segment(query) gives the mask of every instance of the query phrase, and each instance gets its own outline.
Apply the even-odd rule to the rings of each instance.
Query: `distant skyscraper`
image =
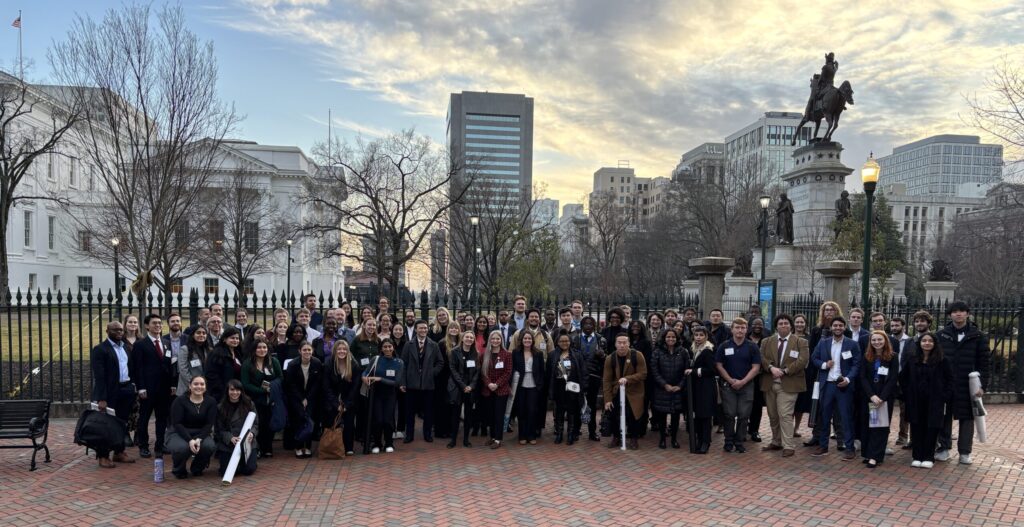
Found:
[[[532,229],[549,228],[555,231],[558,227],[558,217],[559,201],[552,199],[537,199],[533,205],[532,214]]]
[[[981,144],[979,136],[953,135],[936,135],[894,148],[893,154],[877,159],[882,169],[880,181],[887,185],[904,183],[906,196],[933,195],[960,195],[964,184],[978,183],[983,184],[994,184],[1002,180],[1003,146],[995,144]]]
[[[795,146],[790,146],[790,142],[802,117],[801,113],[772,111],[766,113],[754,122],[727,136],[725,140],[725,155],[726,171],[756,173],[774,183],[781,183],[781,175],[793,169],[792,152],[797,148],[808,144],[814,130],[813,125],[805,125],[801,131]],[[818,135],[823,134],[825,130],[821,130]]]
[[[443,296],[447,294],[447,232],[443,229],[439,229],[431,234],[429,243],[430,253],[430,295]]]

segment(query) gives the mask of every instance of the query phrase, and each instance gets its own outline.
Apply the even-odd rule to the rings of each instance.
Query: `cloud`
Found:
[[[704,0],[673,2],[662,0],[365,0],[344,2],[243,0],[243,14],[221,20],[227,26],[303,46],[316,55],[323,74],[352,89],[367,91],[411,115],[445,117],[449,93],[465,90],[521,92],[535,98],[535,179],[549,182],[549,196],[572,202],[589,189],[594,169],[628,158],[641,176],[667,176],[683,152],[705,141],[717,141],[769,110],[802,111],[808,78],[819,68],[825,51],[835,51],[841,66],[836,81],[850,80],[857,94],[857,105],[845,114],[837,136],[855,158],[936,132],[973,133],[956,116],[964,110],[962,94],[977,89],[998,57],[1021,54],[1024,19],[1015,1],[819,3],[810,8],[804,0],[762,3]],[[369,133],[369,126],[338,122],[340,126]]]

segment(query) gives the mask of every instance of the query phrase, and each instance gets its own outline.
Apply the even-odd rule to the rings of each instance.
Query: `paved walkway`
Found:
[[[27,451],[0,450],[0,525],[262,525],[509,526],[838,525],[974,525],[995,526],[1024,525],[1024,405],[992,406],[989,419],[990,443],[975,446],[975,465],[940,464],[931,470],[910,468],[908,451],[899,451],[883,466],[871,472],[858,461],[845,462],[834,452],[824,459],[813,459],[804,447],[788,460],[752,449],[744,455],[721,452],[721,435],[716,435],[712,452],[705,456],[691,455],[685,449],[660,451],[650,436],[641,442],[640,451],[621,452],[587,441],[570,447],[552,444],[549,435],[537,447],[507,445],[493,452],[478,439],[472,449],[445,450],[444,442],[402,444],[394,455],[359,456],[341,461],[297,460],[280,449],[276,458],[262,462],[255,477],[238,477],[233,485],[223,488],[213,471],[202,477],[153,483],[151,460],[103,471],[72,442],[74,421],[61,419],[52,423],[50,440],[53,462],[28,473]]]

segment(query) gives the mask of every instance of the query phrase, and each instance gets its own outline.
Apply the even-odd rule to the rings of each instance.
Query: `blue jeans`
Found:
[[[833,382],[825,382],[823,386],[821,397],[822,411],[821,421],[824,427],[824,432],[819,438],[819,443],[822,448],[828,449],[830,433],[829,429],[834,411],[838,409],[843,430],[843,441],[846,449],[852,451],[854,446],[853,405],[854,387],[852,383],[842,390]]]

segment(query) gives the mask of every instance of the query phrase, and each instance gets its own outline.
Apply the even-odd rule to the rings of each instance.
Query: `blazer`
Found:
[[[323,365],[316,357],[312,357],[308,370],[308,381],[305,381],[301,370],[301,359],[292,360],[284,374],[284,385],[286,402],[292,423],[301,423],[303,415],[307,413],[314,422],[320,422],[323,398]],[[304,409],[302,403],[303,399],[308,402]]]
[[[538,351],[533,353],[532,367],[531,371],[533,376],[535,387],[543,393],[545,377],[544,376],[544,356]],[[525,352],[518,350],[512,353],[512,361],[513,373],[519,372],[519,380],[517,385],[517,389],[523,387],[523,383],[525,379],[526,365]]]
[[[810,360],[810,354],[807,340],[792,334],[788,336],[786,344],[786,352],[784,357],[778,357],[780,337],[776,334],[761,340],[762,367],[760,377],[760,390],[770,393],[775,380],[770,371],[770,367],[782,368],[785,372],[781,380],[782,390],[787,393],[800,393],[806,391],[805,371]],[[795,359],[792,355],[794,350],[798,355]]]
[[[118,396],[120,381],[119,363],[116,352],[108,340],[105,340],[93,348],[90,355],[90,364],[93,376],[92,401],[107,401],[109,407],[113,407]],[[128,358],[128,368],[130,378],[132,370],[132,356],[126,346],[126,354]]]
[[[405,367],[405,386],[411,390],[433,390],[435,386],[435,378],[443,368],[444,364],[438,344],[427,337],[424,344],[424,356],[421,364],[418,348],[418,338],[414,338],[405,345],[402,351],[401,357]]]
[[[490,361],[487,369],[481,369],[481,396],[488,397],[493,394],[499,397],[504,397],[510,395],[510,380],[512,376],[512,356],[507,350],[501,349]],[[497,388],[493,393],[488,385],[492,383],[496,384]],[[481,356],[481,368],[483,368],[484,358]],[[502,368],[497,368],[498,362],[502,363]]]
[[[171,362],[172,360],[172,386],[177,386],[179,394],[184,393],[181,389],[181,384],[179,379],[180,369],[180,365],[178,364],[179,354],[175,354],[170,335],[166,334],[161,337],[161,345],[164,350],[170,350],[172,353]],[[188,336],[183,333],[177,339],[178,345],[182,348],[187,344]]]
[[[171,350],[161,345],[163,353],[158,355],[157,349],[147,334],[136,340],[131,352],[133,370],[131,370],[131,377],[135,382],[137,388],[140,392],[145,390],[148,397],[163,401],[170,401],[172,383],[174,375],[171,364]],[[174,388],[178,387],[174,384]]]
[[[875,380],[875,374],[874,363],[865,361],[861,368],[860,379],[860,388],[867,400],[876,395],[881,399],[889,404],[889,408],[892,408],[892,403],[897,393],[897,387],[900,371],[899,360],[895,356],[888,361],[881,361],[880,366],[889,370],[886,374],[879,374],[877,382]]]
[[[849,352],[849,358],[840,357],[840,370],[842,375],[850,380],[851,385],[846,388],[854,386],[860,371],[862,354],[858,343],[851,338],[844,336],[841,349],[843,353]],[[827,381],[829,370],[821,368],[832,358],[831,353],[832,338],[823,338],[819,342],[812,357],[812,364],[818,371],[818,381],[822,383]]]
[[[603,384],[604,402],[618,401],[618,379],[627,378],[626,391],[627,402],[634,416],[639,419],[643,415],[645,386],[647,371],[646,363],[642,354],[635,350],[631,349],[627,356],[624,369],[620,370],[618,364],[617,353],[613,352],[607,356],[603,374]]]
[[[516,325],[511,319],[503,330],[499,324],[495,329],[501,333],[503,342],[503,346],[505,349],[509,349],[510,344],[512,337],[517,331]]]
[[[205,363],[209,356],[212,350],[207,351],[205,356],[201,359],[197,356],[190,360],[188,348],[183,344],[179,350],[175,367],[177,374],[177,388],[179,394],[187,393],[188,388],[193,378],[204,375]],[[200,360],[197,366],[192,365],[192,360]],[[210,393],[217,399],[220,400],[219,395]]]
[[[455,404],[462,400],[465,387],[469,386],[474,389],[468,395],[473,396],[479,379],[480,358],[474,343],[467,354],[460,345],[451,351],[448,363],[449,375],[447,386],[448,404]]]

